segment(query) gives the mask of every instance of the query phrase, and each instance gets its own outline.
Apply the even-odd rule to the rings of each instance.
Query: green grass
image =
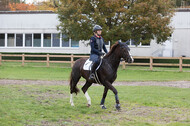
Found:
[[[51,126],[56,125],[102,125],[113,126],[117,125],[130,126],[190,126],[190,89],[152,86],[115,86],[118,91],[122,109],[120,112],[116,111],[114,107],[115,103],[113,92],[109,91],[106,99],[106,103],[107,110],[102,110],[99,106],[103,91],[103,86],[92,86],[88,91],[92,101],[92,106],[89,108],[86,107],[86,100],[82,92],[75,96],[74,99],[75,107],[71,107],[69,103],[69,87],[64,85],[39,84],[41,85],[33,84],[8,84],[6,85],[0,84],[0,126],[13,126],[34,125],[36,126],[47,125]],[[0,67],[0,79],[8,79],[53,80],[68,80],[71,72],[71,68],[64,68],[70,66],[67,64],[53,64],[48,68],[43,66],[47,65],[42,63],[37,64],[33,63],[29,63],[25,66],[21,68],[20,63],[4,63]],[[171,81],[190,80],[190,72],[186,72],[164,71],[171,68],[159,68],[155,71],[149,71],[147,67],[139,67],[129,66],[125,71],[119,68],[117,81]],[[39,67],[34,67],[36,65]]]
[[[122,109],[120,112],[116,111],[114,107],[115,103],[113,93],[109,91],[106,100],[105,104],[107,108],[106,110],[102,110],[99,106],[103,91],[103,86],[92,86],[88,92],[91,97],[92,101],[92,105],[90,108],[86,107],[86,100],[83,94],[81,93],[74,97],[75,107],[71,107],[69,103],[69,87],[62,85],[36,85],[38,84],[30,85],[13,85],[0,85],[0,126],[8,126],[15,125],[13,126],[33,125],[37,126],[44,125],[100,125],[114,126],[116,125],[131,126],[186,126],[190,125],[190,89],[171,88],[167,87],[145,86],[116,86],[118,91]]]
[[[38,67],[23,67],[17,66],[19,67],[13,67],[4,66],[0,67],[0,78],[3,79],[23,79],[40,80],[69,80],[69,78],[71,70],[70,68],[54,68]]]
[[[71,70],[69,67],[65,68],[65,64],[52,64],[49,68],[47,67],[41,67],[44,66],[46,65],[41,63],[40,64],[42,66],[37,67],[33,67],[34,65],[34,63],[28,64],[25,65],[27,66],[22,67],[17,63],[5,63],[0,66],[0,79],[21,79],[40,80],[69,80],[69,78]],[[125,69],[127,70],[123,70],[120,68],[119,67],[117,81],[171,81],[190,80],[190,72],[186,72],[168,71],[150,71],[149,72],[148,67],[141,67],[129,66]],[[165,68],[168,69],[170,68]]]

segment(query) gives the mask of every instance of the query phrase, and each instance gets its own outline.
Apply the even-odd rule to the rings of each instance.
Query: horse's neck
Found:
[[[108,58],[107,56],[107,61],[110,66],[111,66],[114,71],[118,71],[117,70],[119,66],[121,57],[120,59],[120,57],[116,55],[117,54],[113,52]]]

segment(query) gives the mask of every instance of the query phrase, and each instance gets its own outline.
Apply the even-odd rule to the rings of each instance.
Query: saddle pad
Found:
[[[88,61],[87,59],[83,67],[84,70],[91,70],[92,62],[92,60],[91,62],[88,58]]]

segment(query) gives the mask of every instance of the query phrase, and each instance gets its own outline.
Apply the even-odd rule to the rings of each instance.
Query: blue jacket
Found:
[[[106,54],[107,52],[107,50],[105,46],[104,39],[101,37],[102,36],[98,37],[94,35],[94,37],[93,35],[90,39],[91,53],[91,54],[95,54],[99,56],[101,56],[102,50],[103,49]]]

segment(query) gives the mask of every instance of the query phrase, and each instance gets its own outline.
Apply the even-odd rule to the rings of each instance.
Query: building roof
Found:
[[[56,12],[54,12],[49,10],[45,10],[41,11],[37,10],[38,11],[0,11],[0,14],[51,14]]]

